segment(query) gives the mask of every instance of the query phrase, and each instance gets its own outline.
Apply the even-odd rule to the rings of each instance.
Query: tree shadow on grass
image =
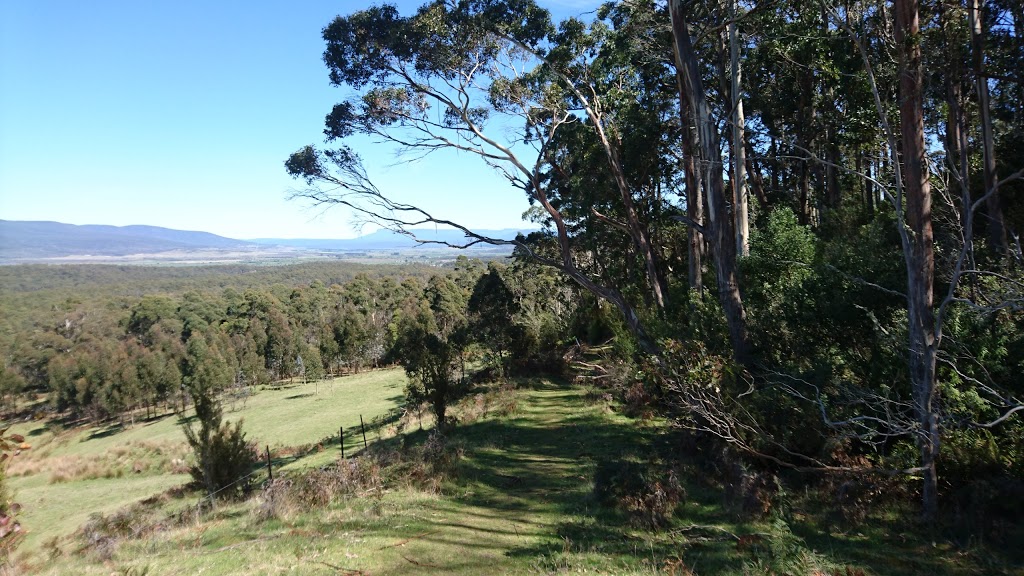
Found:
[[[601,567],[632,566],[638,569],[661,568],[665,562],[679,561],[701,573],[742,572],[751,567],[801,561],[802,556],[813,550],[840,566],[865,569],[876,574],[976,574],[979,562],[959,563],[955,551],[936,550],[919,536],[898,544],[892,541],[902,531],[877,525],[855,534],[824,534],[808,522],[782,521],[747,524],[732,510],[722,492],[691,474],[681,479],[689,497],[663,532],[634,528],[626,514],[599,504],[592,494],[595,463],[600,460],[665,461],[680,457],[672,435],[660,428],[644,427],[640,422],[611,417],[584,403],[579,391],[544,380],[521,387],[536,391],[521,399],[521,413],[510,418],[482,420],[456,428],[455,436],[464,440],[470,448],[459,466],[461,491],[452,498],[462,504],[496,511],[499,519],[541,514],[557,520],[553,525],[543,526],[539,537],[505,551],[508,556],[542,559],[552,571],[571,567],[560,562],[598,563]],[[755,545],[740,545],[737,537],[754,535]]]
[[[124,431],[125,427],[121,424],[112,424],[103,428],[95,430],[86,437],[83,441],[87,441],[111,437]]]
[[[313,393],[299,393],[301,394],[296,394],[284,397],[283,399],[285,400],[289,400],[300,399],[310,397],[314,395]]]

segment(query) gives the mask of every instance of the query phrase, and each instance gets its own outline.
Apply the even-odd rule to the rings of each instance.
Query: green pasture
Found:
[[[73,532],[93,513],[111,511],[186,483],[190,477],[181,473],[183,464],[171,460],[186,459],[188,453],[177,415],[169,414],[146,421],[65,429],[46,421],[13,424],[11,432],[23,434],[32,447],[18,456],[9,469],[11,490],[23,509],[19,517],[28,533],[20,552],[31,554],[47,541]],[[246,400],[224,401],[226,420],[243,419],[247,437],[262,448],[269,445],[275,465],[287,468],[318,464],[332,459],[338,454],[337,436],[340,425],[346,427],[346,451],[353,452],[362,448],[362,438],[357,433],[361,414],[368,426],[391,412],[401,402],[406,378],[400,368],[368,372],[321,382],[283,384],[258,391]],[[86,478],[67,481],[52,481],[64,469],[91,469]],[[326,438],[322,451],[316,445]],[[371,440],[377,432],[369,430]]]

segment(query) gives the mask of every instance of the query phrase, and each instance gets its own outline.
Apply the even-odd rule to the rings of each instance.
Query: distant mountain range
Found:
[[[0,220],[0,263],[55,260],[75,258],[115,259],[139,255],[180,254],[187,260],[189,254],[217,252],[231,252],[248,253],[276,249],[298,253],[334,251],[345,252],[396,250],[406,250],[417,247],[417,243],[410,238],[387,230],[380,230],[354,239],[284,239],[266,238],[247,240],[232,239],[205,232],[177,230],[152,226],[75,225],[43,221],[16,221]],[[465,241],[464,234],[455,230],[438,230],[432,229],[416,229],[417,236],[423,239],[459,243]],[[482,234],[501,239],[513,239],[520,231],[512,229],[499,230],[480,230]]]
[[[0,259],[34,259],[89,255],[94,256],[118,256],[186,250],[207,249],[235,249],[253,247],[252,243],[223,237],[205,232],[176,230],[152,226],[135,225],[122,227],[103,225],[75,225],[44,221],[14,221],[0,220]]]

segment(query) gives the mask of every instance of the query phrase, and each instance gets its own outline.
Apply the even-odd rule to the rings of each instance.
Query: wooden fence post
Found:
[[[339,427],[339,441],[341,449],[341,455],[342,459],[345,459],[344,450],[344,446],[343,427]]]
[[[272,466],[269,448],[269,444],[266,447],[266,455],[268,475],[268,481],[273,483],[273,477]]]
[[[362,432],[362,436],[364,441],[364,449],[368,448],[365,431],[365,427],[362,416],[360,413],[360,423]]]

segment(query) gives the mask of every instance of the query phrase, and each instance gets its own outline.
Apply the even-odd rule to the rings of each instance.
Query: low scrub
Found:
[[[310,471],[294,477],[280,478],[268,484],[259,495],[258,503],[255,509],[255,515],[259,520],[278,519],[286,519],[300,513],[325,507],[339,498],[352,496],[379,495],[384,491],[380,465],[372,459],[364,458],[342,460],[330,467]]]
[[[598,502],[625,512],[633,525],[648,529],[658,529],[666,527],[673,516],[677,507],[685,500],[686,494],[674,470],[662,471],[651,465],[619,460],[603,460],[598,462],[594,477],[594,486],[593,493]]]
[[[458,477],[458,463],[464,457],[465,449],[463,442],[451,438],[435,430],[431,432],[426,441],[417,445],[403,445],[396,447],[371,447],[373,459],[382,466],[384,477],[388,483],[402,484],[433,493],[439,493],[445,481]]]
[[[91,553],[101,560],[106,561],[112,558],[121,542],[143,537],[164,527],[164,523],[158,516],[153,507],[141,503],[118,510],[108,515],[96,513],[92,515],[88,521],[78,532],[77,536],[82,544],[80,551]]]
[[[194,454],[196,463],[189,470],[195,483],[205,488],[209,496],[235,496],[247,492],[250,486],[250,474],[258,461],[256,446],[246,439],[242,428],[243,420],[232,423],[223,421],[221,406],[210,389],[198,386],[192,390],[198,428],[193,427],[192,423],[186,421],[181,424],[186,439]]]
[[[489,416],[494,417],[505,418],[514,415],[518,410],[518,404],[515,384],[509,380],[498,385],[494,385],[484,392],[477,393],[463,399],[453,408],[460,423],[467,424],[475,422]]]

